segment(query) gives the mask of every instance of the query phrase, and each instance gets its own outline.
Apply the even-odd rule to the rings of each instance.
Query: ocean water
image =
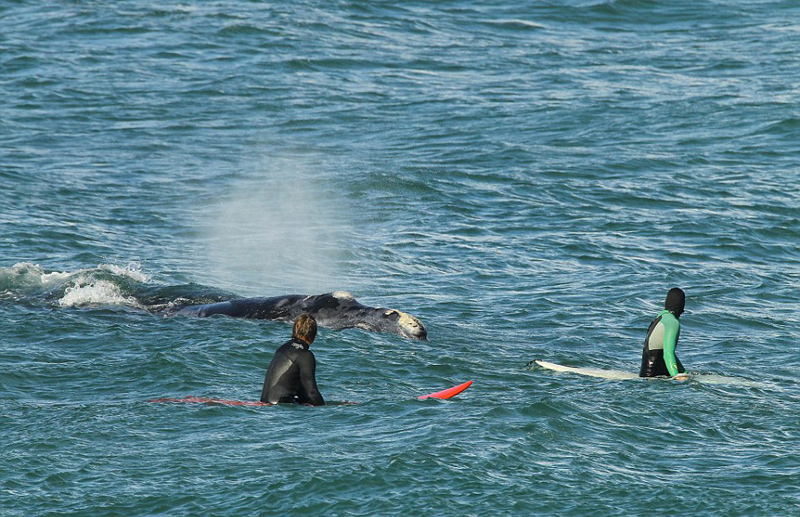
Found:
[[[800,57],[800,4],[786,0],[555,0],[544,2],[474,1],[118,2],[0,1],[0,515],[575,515],[800,515]],[[314,345],[320,390],[327,399],[356,405],[240,407],[148,403],[152,398],[188,396],[257,400],[271,354],[291,333],[286,322],[166,317],[159,311],[181,302],[347,290],[364,304],[405,310],[423,320],[431,337],[426,343],[361,330],[321,331]],[[673,285],[688,292],[678,355],[695,377],[686,382],[602,379],[525,367],[536,358],[571,366],[636,372],[647,327]],[[417,396],[468,380],[475,384],[455,399],[418,401]]]

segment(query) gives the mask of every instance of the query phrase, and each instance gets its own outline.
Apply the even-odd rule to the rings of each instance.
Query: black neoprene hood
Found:
[[[684,312],[685,302],[685,295],[684,291],[677,287],[670,290],[667,295],[665,303],[665,309],[671,311],[677,319]]]

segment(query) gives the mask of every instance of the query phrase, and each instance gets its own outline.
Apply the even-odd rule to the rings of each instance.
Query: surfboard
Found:
[[[612,380],[625,380],[642,379],[638,374],[625,371],[566,366],[537,359],[533,363],[545,369],[559,372],[570,373]],[[741,378],[711,374],[687,373],[688,379],[706,384],[719,385],[743,386],[764,388],[769,386],[765,383]],[[647,378],[649,379],[672,380],[671,378],[665,377]]]
[[[148,400],[147,402],[154,403],[186,403],[216,405],[239,406],[271,406],[275,404],[264,403],[257,401],[243,401],[207,398],[192,396],[188,396],[183,398],[161,398]],[[465,390],[471,385],[473,381],[469,381],[462,384],[440,391],[418,397],[419,400],[424,400],[429,398],[444,399],[452,398]],[[340,402],[332,403],[328,402],[328,405],[347,405],[358,404],[354,402]]]
[[[534,363],[543,368],[554,371],[571,373],[613,380],[624,380],[639,379],[638,374],[623,371],[589,368],[573,367],[565,366],[541,360],[535,360]]]
[[[242,401],[207,398],[188,396],[183,398],[162,398],[149,400],[146,402],[155,403],[191,403],[208,404],[212,405],[216,404],[234,406],[271,406],[274,404],[264,403],[257,401]]]
[[[457,395],[465,390],[470,387],[473,381],[468,381],[458,385],[444,390],[432,393],[418,397],[419,400],[424,400],[429,398],[442,399],[448,399],[453,397]]]

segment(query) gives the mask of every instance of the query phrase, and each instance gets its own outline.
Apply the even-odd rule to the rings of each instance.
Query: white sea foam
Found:
[[[116,306],[141,307],[139,303],[132,297],[125,296],[121,291],[119,286],[110,281],[93,279],[89,276],[81,276],[73,281],[73,285],[67,288],[63,296],[58,302],[60,306],[65,307],[98,306]]]
[[[60,284],[68,280],[72,273],[65,272],[46,272],[40,265],[27,262],[21,262],[13,265],[11,268],[0,268],[0,279],[12,285],[17,286],[37,287],[40,286],[45,288]]]
[[[99,269],[108,271],[117,275],[127,277],[133,280],[144,284],[150,280],[149,276],[142,272],[141,264],[137,262],[130,262],[127,266],[123,267],[111,264],[103,264],[97,267]]]
[[[53,287],[66,282],[77,275],[86,275],[98,270],[107,271],[122,277],[126,277],[138,282],[144,283],[149,281],[150,277],[142,272],[139,262],[132,262],[123,267],[111,264],[102,264],[93,269],[80,269],[73,271],[57,271],[47,272],[40,265],[28,262],[15,263],[11,268],[0,268],[0,278],[17,285],[40,285],[45,288]]]
[[[1,297],[12,297],[21,293],[25,295],[44,293],[66,285],[64,293],[57,303],[63,307],[102,305],[141,307],[136,299],[123,293],[121,287],[112,279],[106,278],[109,272],[115,277],[142,283],[149,282],[149,277],[141,271],[141,265],[134,262],[124,267],[111,264],[102,264],[94,268],[78,269],[74,271],[47,271],[38,264],[27,262],[20,262],[9,268],[0,268],[0,284],[5,288]],[[98,278],[98,273],[106,273],[103,278]]]

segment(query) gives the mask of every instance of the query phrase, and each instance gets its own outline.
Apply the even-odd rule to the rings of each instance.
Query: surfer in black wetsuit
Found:
[[[684,312],[685,302],[685,293],[679,288],[673,288],[668,292],[665,303],[665,309],[658,313],[650,325],[644,345],[639,377],[646,377],[667,376],[679,379],[685,378],[685,369],[675,354],[675,350],[679,339],[680,329],[679,317]]]
[[[298,316],[294,324],[292,339],[283,344],[275,353],[269,365],[265,379],[260,400],[264,403],[298,403],[316,406],[325,404],[324,400],[317,387],[315,376],[316,363],[315,358],[309,347],[314,340],[317,332],[317,325],[315,319],[306,312]]]

